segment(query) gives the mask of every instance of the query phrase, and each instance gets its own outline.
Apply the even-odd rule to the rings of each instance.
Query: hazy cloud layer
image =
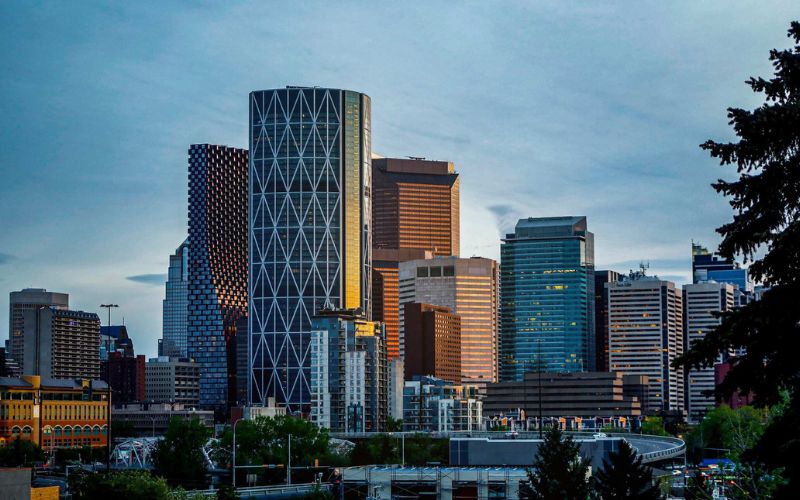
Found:
[[[730,207],[708,186],[714,179],[733,175],[696,146],[706,139],[731,139],[725,109],[729,106],[753,107],[758,100],[742,82],[751,75],[770,75],[768,49],[787,46],[788,21],[800,16],[796,1],[740,2],[686,0],[668,3],[652,1],[621,4],[542,2],[290,2],[186,3],[182,2],[52,3],[0,2],[0,17],[10,20],[0,32],[0,217],[0,246],[18,259],[0,270],[0,297],[28,285],[69,292],[72,306],[92,311],[107,301],[118,303],[139,351],[153,356],[160,331],[163,287],[142,287],[141,271],[167,271],[169,254],[186,238],[188,145],[205,142],[247,147],[248,92],[294,84],[358,89],[372,96],[373,149],[389,156],[413,155],[453,161],[461,174],[462,254],[499,258],[499,238],[519,216],[585,215],[595,236],[598,267],[617,262],[650,260],[652,271],[681,276],[687,265],[656,269],[655,261],[688,260],[692,238],[712,248],[718,241],[714,229],[730,218]],[[7,324],[7,308],[0,302],[0,324]]]
[[[125,279],[134,282],[154,286],[161,286],[166,282],[167,278],[167,274],[142,274],[140,275],[129,276]]]

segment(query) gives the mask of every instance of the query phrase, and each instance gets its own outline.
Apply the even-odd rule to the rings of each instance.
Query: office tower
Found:
[[[594,234],[588,231],[586,217],[554,217],[519,219],[514,233],[507,234],[501,246],[500,282],[501,310],[501,381],[522,380],[524,373],[538,369],[550,372],[593,371],[595,362],[594,315]]]
[[[49,292],[45,289],[33,288],[27,288],[19,291],[9,292],[9,337],[7,357],[14,361],[18,365],[22,365],[25,356],[24,351],[25,344],[23,331],[24,327],[24,311],[33,310],[43,307],[51,307],[64,310],[69,309],[69,295],[64,293]]]
[[[437,256],[458,256],[460,247],[459,174],[455,173],[454,165],[450,162],[419,159],[374,158],[372,163],[373,201],[372,213],[373,233],[373,320],[385,322],[390,360],[400,355],[399,340],[399,296],[398,270],[400,262]]]
[[[0,397],[0,447],[17,439],[30,441],[51,453],[62,448],[105,447],[108,429],[109,401],[108,386],[103,381],[82,379],[58,380],[32,375],[25,375],[20,378],[5,378],[0,381],[0,394],[13,394],[12,398]]]
[[[388,411],[388,372],[386,350],[383,327],[381,323],[366,320],[357,310],[322,310],[312,320],[310,356],[311,421],[322,427],[338,432],[373,432],[385,430]]]
[[[403,432],[452,432],[475,431],[483,430],[483,405],[477,394],[477,388],[470,386],[465,386],[429,376],[416,376],[411,380],[405,382],[403,396]]]
[[[111,353],[120,352],[123,356],[134,357],[134,349],[133,342],[129,335],[125,325],[113,325],[109,326],[100,326],[100,360],[106,360]]]
[[[37,375],[47,379],[85,379],[98,380],[100,373],[100,321],[97,314],[78,311],[42,307],[38,309],[29,309],[24,311],[24,328],[25,355],[21,368],[22,373],[26,375]]]
[[[248,380],[248,398],[253,405],[265,405],[271,396],[294,411],[308,411],[310,400],[309,375],[311,318],[323,308],[359,308],[370,319],[371,213],[371,113],[369,96],[345,90],[288,86],[284,89],[257,91],[250,93],[250,376]]]
[[[192,407],[199,406],[199,368],[197,364],[186,358],[160,356],[149,359],[145,365],[145,402],[164,403],[177,403]]]
[[[166,290],[162,308],[162,336],[159,355],[178,357],[187,357],[187,327],[189,272],[189,247],[188,239],[183,242],[169,258],[168,276],[165,286]]]
[[[196,144],[189,147],[189,222],[187,344],[187,354],[200,365],[200,405],[224,413],[235,401],[235,346],[237,321],[247,314],[247,220],[248,152],[242,149],[206,144]]]
[[[414,302],[404,303],[404,325],[406,353],[404,360],[406,380],[410,380],[415,376],[430,376],[456,383],[461,381],[461,318],[446,307]]]
[[[400,356],[400,315],[399,292],[399,263],[412,260],[433,258],[433,252],[419,249],[385,249],[373,248],[372,255],[372,302],[373,320],[384,322],[387,334],[387,347],[390,361]]]
[[[735,286],[731,284],[712,282],[692,284],[683,286],[684,319],[686,347],[690,348],[693,343],[701,339],[719,325],[720,319],[717,315],[723,312],[733,310],[735,302]],[[715,398],[713,393],[715,386],[715,372],[713,366],[696,369],[689,369],[686,378],[687,409],[690,423],[700,422],[708,409],[715,407]],[[727,355],[719,355],[718,364],[727,359]]]
[[[683,303],[680,290],[671,282],[645,275],[643,271],[632,273],[619,282],[608,283],[609,359],[610,370],[629,375],[647,375],[649,380],[648,402],[652,411],[684,411],[684,368],[674,368],[671,363],[683,353]]]
[[[8,375],[8,370],[6,364],[6,350],[3,346],[3,348],[0,348],[0,377],[7,377]]]
[[[594,322],[595,330],[595,352],[596,358],[595,367],[596,371],[608,371],[608,296],[605,284],[620,281],[621,277],[619,272],[607,270],[595,271],[594,287],[595,301],[594,308],[595,318]]]
[[[461,379],[453,382],[493,382],[497,380],[498,284],[498,269],[495,260],[476,257],[470,258],[442,257],[433,259],[408,261],[400,264],[399,277],[400,329],[400,356],[409,355],[404,348],[404,305],[409,302],[425,303],[446,307],[461,317]]]

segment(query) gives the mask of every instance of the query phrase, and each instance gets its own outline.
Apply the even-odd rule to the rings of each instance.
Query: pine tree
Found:
[[[729,395],[735,391],[755,394],[755,404],[762,407],[780,404],[785,392],[791,396],[782,413],[772,420],[759,441],[743,458],[758,466],[764,463],[774,477],[781,473],[788,481],[775,492],[775,498],[800,498],[800,366],[797,362],[797,353],[800,348],[800,184],[800,22],[792,22],[787,35],[795,42],[792,49],[770,51],[775,74],[771,79],[751,78],[747,83],[754,92],[763,94],[765,102],[752,111],[732,108],[728,110],[728,118],[739,140],[731,143],[708,141],[700,146],[723,164],[736,167],[739,177],[732,181],[720,180],[712,186],[728,198],[735,213],[732,221],[716,230],[723,236],[718,252],[725,258],[740,256],[751,263],[749,270],[751,277],[769,286],[762,299],[722,315],[720,326],[695,343],[677,364],[692,367],[709,366],[721,352],[738,349],[747,353],[736,357],[732,368],[718,390],[719,395]]]
[[[555,427],[549,430],[540,446],[532,469],[528,472],[530,487],[520,492],[522,498],[541,500],[586,500],[589,493],[589,487],[587,477],[589,463],[580,456],[580,446],[570,437],[564,438],[560,430]]]
[[[642,457],[638,456],[626,440],[622,440],[618,451],[610,453],[608,457],[604,462],[603,468],[596,473],[594,477],[596,493],[604,500],[653,500],[661,498],[661,494],[657,485],[653,483],[652,471],[642,464]]]

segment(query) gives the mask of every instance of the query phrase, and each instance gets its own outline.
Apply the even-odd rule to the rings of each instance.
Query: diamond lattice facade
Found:
[[[269,396],[295,411],[308,411],[310,404],[310,346],[311,318],[322,308],[359,308],[370,318],[371,229],[370,181],[371,177],[370,100],[366,95],[346,90],[290,87],[281,89],[251,92],[250,97],[250,327],[248,398],[252,404],[266,404]]]

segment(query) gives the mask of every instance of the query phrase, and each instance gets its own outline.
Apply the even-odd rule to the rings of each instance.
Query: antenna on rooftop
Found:
[[[406,157],[412,160],[423,160],[427,159],[424,157],[408,156]]]

